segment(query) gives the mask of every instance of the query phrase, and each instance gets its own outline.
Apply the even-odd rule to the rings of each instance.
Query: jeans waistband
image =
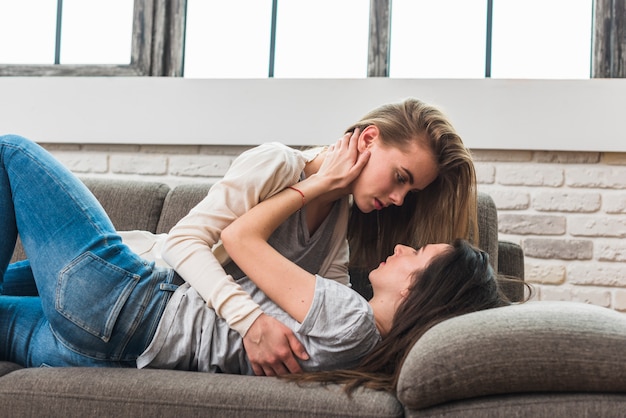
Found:
[[[174,292],[181,285],[185,283],[184,279],[174,271],[173,270],[171,277],[171,281],[167,281],[163,283],[160,284],[160,290]]]

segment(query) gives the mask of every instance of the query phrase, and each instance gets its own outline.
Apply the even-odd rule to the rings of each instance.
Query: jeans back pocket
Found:
[[[57,285],[55,307],[58,313],[83,330],[105,342],[109,341],[121,311],[139,280],[139,276],[124,270],[89,252],[86,252],[74,260],[60,272]],[[68,339],[67,334],[64,339]]]

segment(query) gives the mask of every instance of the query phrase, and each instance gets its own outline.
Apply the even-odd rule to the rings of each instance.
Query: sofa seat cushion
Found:
[[[15,363],[10,362],[6,361],[0,361],[0,377],[4,375],[14,371],[22,368],[22,367]]]
[[[14,371],[0,379],[0,404],[5,411],[12,411],[13,416],[80,417],[96,415],[100,417],[137,416],[153,417],[157,416],[250,417],[295,417],[299,416],[324,417],[403,417],[403,408],[392,394],[367,390],[358,390],[350,399],[338,386],[300,385],[275,378],[161,370],[77,368],[32,368]]]
[[[446,402],[476,397],[509,393],[550,392],[626,392],[626,365],[624,348],[626,344],[626,316],[613,310],[583,303],[539,301],[472,313],[445,321],[430,329],[412,348],[402,368],[398,386],[398,399],[409,408],[420,409]]]

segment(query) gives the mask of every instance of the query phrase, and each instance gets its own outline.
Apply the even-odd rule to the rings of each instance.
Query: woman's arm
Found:
[[[163,259],[176,270],[183,279],[190,284],[229,326],[244,336],[261,311],[258,306],[249,296],[225,271],[212,250],[219,241],[224,228],[263,199],[283,189],[285,185],[294,183],[299,177],[305,162],[300,156],[288,147],[269,144],[265,144],[244,153],[235,160],[224,177],[211,188],[206,197],[172,228],[164,245]]]
[[[311,305],[315,287],[315,277],[280,254],[266,242],[275,229],[293,213],[302,207],[306,200],[312,200],[326,193],[333,193],[339,198],[347,193],[347,188],[360,172],[369,157],[369,153],[358,154],[357,147],[358,131],[351,135],[347,135],[330,148],[318,173],[294,185],[295,190],[289,188],[258,204],[227,227],[222,233],[222,241],[230,256],[237,264],[266,295],[299,322],[303,321]]]
[[[256,375],[274,375],[300,372],[301,368],[296,358],[307,359],[306,352],[291,330],[279,321],[262,313],[261,309],[241,287],[223,270],[221,258],[217,258],[212,249],[219,241],[223,229],[233,221],[259,202],[298,180],[306,162],[306,158],[299,152],[280,144],[265,144],[245,152],[235,159],[225,176],[212,187],[205,199],[200,203],[170,231],[164,250],[163,257],[203,298],[230,327],[242,335],[247,354]]]

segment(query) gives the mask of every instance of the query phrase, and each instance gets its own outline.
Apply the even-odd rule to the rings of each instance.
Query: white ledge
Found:
[[[465,80],[368,78],[364,79],[198,79],[137,77],[0,77],[0,134],[16,133],[44,143],[119,144],[186,144],[253,145],[269,141],[280,141],[290,145],[312,145],[329,143],[340,137],[345,129],[371,109],[385,103],[396,102],[410,96],[438,105],[447,113],[468,146],[473,149],[521,150],[607,151],[626,152],[626,135],[623,122],[626,108],[626,79],[556,80],[521,80],[469,79]]]

